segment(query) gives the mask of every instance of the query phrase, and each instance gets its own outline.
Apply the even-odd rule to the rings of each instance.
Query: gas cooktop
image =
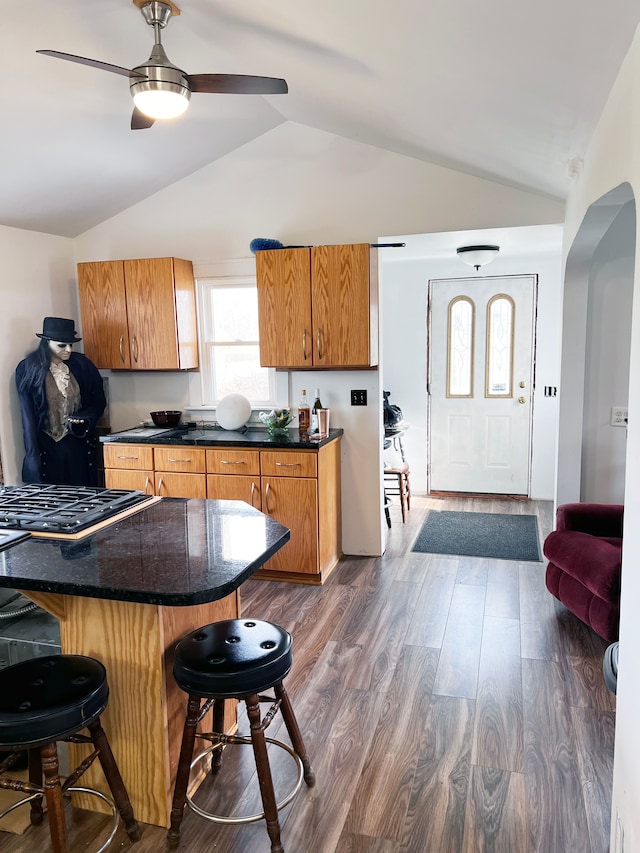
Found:
[[[0,529],[20,530],[47,533],[72,534],[86,529],[137,505],[150,501],[154,498],[139,491],[128,491],[86,486],[69,486],[38,484],[28,484],[21,486],[0,486]]]

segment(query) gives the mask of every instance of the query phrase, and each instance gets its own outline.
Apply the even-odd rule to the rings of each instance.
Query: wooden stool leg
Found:
[[[44,789],[47,806],[50,834],[53,853],[68,853],[67,838],[63,801],[56,742],[44,746],[40,748],[44,781]]]
[[[281,702],[280,709],[290,738],[295,751],[302,761],[305,782],[310,787],[315,786],[315,774],[311,766],[310,762],[297,721],[288,694],[282,681],[274,686],[275,695]]]
[[[169,846],[176,846],[180,837],[180,827],[184,812],[192,758],[194,749],[197,723],[201,702],[200,697],[189,695],[187,706],[187,710],[176,776],[172,805],[170,826],[167,836]]]
[[[42,763],[40,750],[36,748],[28,750],[29,762],[29,782],[34,785],[38,786],[42,786],[43,779],[42,772]],[[31,801],[31,810],[30,821],[32,825],[41,825],[43,821],[43,816],[42,797]]]
[[[405,476],[406,495],[407,503],[407,509],[410,510],[410,506],[411,492],[409,474],[407,471],[404,476]]]
[[[407,522],[406,521],[406,506],[404,486],[404,474],[399,472],[398,477],[398,484],[400,499],[402,518],[403,523]]]
[[[139,840],[141,836],[141,829],[135,818],[132,806],[118,767],[114,757],[107,737],[98,719],[88,726],[92,741],[98,752],[98,758],[102,767],[106,780],[129,837],[133,841]]]
[[[225,699],[215,699],[213,709],[213,731],[219,734],[224,734],[224,727]],[[223,750],[222,745],[219,748],[213,751],[211,761],[211,773],[215,775],[219,772],[222,764]]]
[[[250,724],[252,742],[261,794],[267,829],[271,843],[271,853],[285,853],[280,838],[280,827],[272,777],[268,758],[264,731],[261,726],[261,718],[258,694],[253,694],[245,698],[248,717]]]

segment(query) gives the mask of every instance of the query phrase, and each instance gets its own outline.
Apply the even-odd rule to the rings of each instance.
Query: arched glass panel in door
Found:
[[[487,308],[486,357],[486,381],[485,394],[486,398],[495,397],[513,397],[513,340],[515,313],[515,307],[513,299],[509,296],[504,294],[498,294],[490,299]]]
[[[448,322],[447,389],[447,397],[473,397],[473,363],[475,308],[474,303],[467,297],[461,296],[453,299],[449,305]]]

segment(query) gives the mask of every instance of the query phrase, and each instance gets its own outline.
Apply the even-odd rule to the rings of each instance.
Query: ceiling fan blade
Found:
[[[187,75],[192,92],[243,94],[283,94],[288,92],[288,86],[284,79],[279,78],[233,74],[198,74],[194,75]]]
[[[129,77],[131,76],[138,77],[145,79],[147,75],[119,66],[97,60],[52,50],[37,50],[36,53],[66,60],[108,71]]]
[[[133,130],[150,128],[154,123],[155,119],[141,112],[138,108],[134,107],[131,119],[131,129]]]

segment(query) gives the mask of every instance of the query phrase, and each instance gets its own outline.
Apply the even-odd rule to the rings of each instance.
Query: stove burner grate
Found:
[[[0,487],[0,529],[5,529],[72,534],[83,530],[134,506],[149,501],[153,497],[138,491],[129,491],[86,486],[68,486],[37,484],[27,484],[22,486],[10,486]]]

